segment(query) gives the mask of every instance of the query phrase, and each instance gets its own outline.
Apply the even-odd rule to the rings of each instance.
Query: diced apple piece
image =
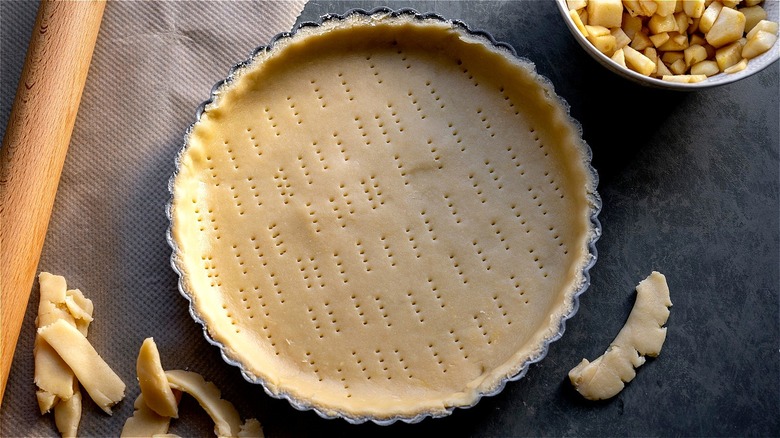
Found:
[[[636,34],[641,32],[643,24],[641,18],[624,13],[622,19],[622,28],[626,35],[633,40]]]
[[[705,8],[704,4],[704,0],[680,0],[683,5],[683,9],[686,15],[692,18],[700,18],[703,13]]]
[[[655,70],[655,63],[641,53],[629,46],[623,48],[627,66],[631,69],[643,75],[648,76]]]
[[[673,15],[665,16],[653,15],[648,22],[647,25],[648,28],[652,34],[656,34],[664,32],[670,32],[677,31],[677,24],[675,20]]]
[[[754,6],[759,4],[764,0],[744,0],[743,5],[747,7]]]
[[[670,33],[670,39],[665,43],[658,48],[659,50],[664,51],[681,51],[686,49],[689,45],[688,38],[686,34],[680,34],[676,33]]]
[[[569,13],[570,17],[574,23],[577,28],[583,36],[587,37],[590,35],[589,34],[584,24],[580,18],[579,14],[574,10],[570,10]]]
[[[778,34],[778,23],[776,22],[765,20],[761,20],[756,24],[754,28],[747,33],[746,38],[750,39],[759,31],[765,31],[774,34]]]
[[[702,35],[698,34],[693,34],[695,35],[690,35],[689,40],[689,46],[698,45],[704,46],[706,44],[707,44],[706,40]]]
[[[716,20],[710,29],[706,34],[706,38],[709,44],[717,48],[738,40],[743,36],[745,28],[745,15],[734,9],[724,7],[721,11]]]
[[[684,60],[684,53],[682,52],[671,51],[669,52],[665,52],[661,55],[661,59],[667,64],[669,65],[673,63],[678,60]]]
[[[644,49],[653,45],[651,40],[642,32],[638,32],[634,37],[630,45],[632,48],[638,51],[644,50]]]
[[[653,44],[656,48],[661,46],[662,45],[670,39],[668,32],[664,32],[664,33],[657,34],[649,36],[649,38]]]
[[[652,47],[647,47],[642,53],[655,64],[655,66],[651,74],[651,75],[655,75],[657,72],[657,62],[658,58],[656,49]]]
[[[732,9],[736,9],[738,4],[742,1],[740,0],[722,0],[723,6]]]
[[[627,66],[625,60],[624,50],[622,48],[617,50],[616,50],[614,54],[612,55],[611,59],[623,67],[627,68]]]
[[[746,19],[745,24],[745,31],[749,32],[761,21],[767,19],[767,14],[765,10],[760,6],[754,6],[750,7],[741,8],[739,11],[743,13]]]
[[[684,57],[685,63],[687,67],[691,67],[691,66],[707,59],[707,55],[706,50],[703,46],[699,45],[692,45],[684,50]]]
[[[595,36],[591,34],[588,39],[594,47],[601,52],[608,56],[612,55],[616,49],[616,41],[615,37],[609,34],[605,35]]]
[[[578,11],[578,16],[579,14],[580,19],[584,25],[585,25],[589,24],[588,19],[587,9],[582,9]]]
[[[705,34],[709,31],[723,8],[723,4],[718,1],[713,1],[705,10],[702,15],[698,26],[699,30]]]
[[[747,67],[749,60],[744,58],[732,66],[725,69],[724,73],[730,74],[738,72],[743,70]]]
[[[639,0],[622,0],[624,6],[630,16],[635,17],[641,14],[642,10],[639,4]]]
[[[735,42],[724,47],[717,49],[715,57],[721,72],[737,63],[742,59],[742,46],[739,42]]]
[[[616,38],[616,49],[620,49],[624,47],[629,44],[631,40],[625,33],[621,28],[613,28],[610,32],[612,36]]]
[[[664,63],[661,59],[662,58],[658,57],[656,63],[656,71],[655,76],[660,77],[666,75],[671,75],[672,73]]]
[[[674,14],[677,4],[677,0],[655,0],[657,6],[655,14],[663,16],[668,16]]]
[[[689,34],[693,34],[699,30],[699,23],[700,25],[701,18],[692,18],[688,28],[687,31]]]
[[[663,76],[662,80],[670,82],[681,83],[695,83],[703,81],[707,79],[707,76],[703,75],[674,75],[670,76]]]
[[[640,7],[642,11],[642,15],[649,16],[653,16],[656,12],[658,7],[654,0],[639,0]]]
[[[707,59],[713,60],[715,56],[716,52],[716,49],[712,46],[708,44],[704,44],[703,47],[705,48],[707,55]]]
[[[615,27],[620,27],[622,19],[623,8],[621,0],[590,0],[587,5],[587,8],[590,24],[602,26],[610,28]]]
[[[679,59],[675,61],[670,65],[669,64],[669,69],[675,74],[679,75],[684,74],[687,70],[687,68],[683,59]]]
[[[764,31],[759,31],[749,39],[742,50],[742,58],[751,59],[769,50],[774,45],[777,40],[777,36],[771,33]]]
[[[642,52],[643,54],[654,62],[656,62],[656,61],[658,57],[656,49],[652,47],[648,47]]]
[[[567,6],[569,10],[577,10],[585,8],[587,5],[587,0],[567,0]]]
[[[675,13],[674,16],[676,24],[677,30],[680,33],[686,33],[690,23],[689,17],[684,13]]]
[[[718,66],[716,61],[705,60],[691,66],[690,71],[691,75],[704,75],[708,77],[720,73],[720,70]]]
[[[585,25],[587,31],[589,35],[589,36],[594,37],[610,35],[610,32],[608,28],[601,26],[589,25]]]

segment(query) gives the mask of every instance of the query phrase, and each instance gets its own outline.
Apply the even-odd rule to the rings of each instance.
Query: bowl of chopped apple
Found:
[[[630,80],[652,87],[679,90],[693,90],[728,84],[752,75],[775,63],[780,57],[780,45],[777,41],[780,4],[777,0],[556,0],[564,20],[579,44],[595,59],[609,69]]]

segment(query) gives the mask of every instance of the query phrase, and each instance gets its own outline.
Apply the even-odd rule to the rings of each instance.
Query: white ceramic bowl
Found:
[[[579,31],[570,17],[566,0],[556,0],[563,19],[571,33],[580,45],[596,60],[604,66],[623,77],[646,86],[674,90],[696,90],[723,85],[734,82],[752,75],[771,65],[780,58],[780,41],[776,42],[770,50],[759,56],[750,60],[746,69],[739,72],[730,74],[722,73],[712,76],[701,82],[688,84],[668,82],[663,80],[644,76],[632,70],[621,66],[595,48]],[[765,0],[761,5],[767,11],[768,19],[776,22],[780,22],[780,0]]]

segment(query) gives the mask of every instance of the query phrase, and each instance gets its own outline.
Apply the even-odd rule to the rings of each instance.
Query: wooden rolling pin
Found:
[[[1,404],[23,319],[28,303],[51,213],[57,188],[105,6],[105,1],[65,1],[41,0],[36,20],[0,154],[0,321],[2,342],[0,348],[0,400]]]

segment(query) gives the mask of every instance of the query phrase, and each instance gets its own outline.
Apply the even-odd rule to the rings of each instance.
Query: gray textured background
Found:
[[[154,53],[138,51],[129,40],[125,53],[138,66],[111,80],[111,62],[93,65],[85,94],[111,89],[112,99],[127,100],[125,111],[88,122],[78,119],[55,207],[40,268],[63,274],[96,302],[97,318],[89,338],[128,384],[129,396],[109,418],[87,402],[82,427],[83,436],[117,435],[139,389],[133,380],[135,355],[143,337],[155,336],[166,368],[190,367],[214,381],[245,416],[258,416],[269,436],[333,435],[350,436],[450,435],[465,436],[584,435],[680,435],[689,436],[780,435],[780,304],[779,103],[778,63],[750,78],[725,87],[687,94],[647,90],[618,78],[585,55],[567,31],[552,1],[438,2],[389,2],[394,9],[407,6],[459,19],[512,45],[556,85],[556,91],[571,104],[573,116],[581,122],[601,179],[603,237],[598,243],[599,261],[591,272],[593,283],[561,340],[553,344],[547,358],[495,397],[483,399],[476,407],[416,425],[352,426],[340,420],[323,420],[310,412],[299,412],[244,382],[237,370],[223,363],[216,348],[206,343],[176,289],[176,277],[167,264],[170,251],[165,242],[167,183],[181,139],[198,103],[206,98],[211,85],[262,41],[228,39],[224,30],[250,26],[254,3],[209,2],[188,8],[195,19],[190,29],[174,29]],[[583,357],[593,358],[602,353],[622,325],[632,305],[634,285],[654,268],[666,274],[674,303],[662,356],[640,368],[636,379],[612,401],[585,402],[569,385],[565,373]],[[0,415],[0,436],[54,435],[53,420],[37,414],[32,377],[33,318],[38,291],[35,287]],[[0,6],[0,130],[4,129],[35,14],[36,3],[1,1]],[[185,398],[182,417],[171,430],[182,435],[209,435],[211,427],[192,401]],[[136,8],[149,27],[164,26],[168,9],[162,3],[139,2],[108,5],[112,8]],[[312,1],[302,13],[305,20],[357,6],[370,7],[381,3]],[[166,118],[143,111],[137,86],[168,95]],[[88,155],[78,149],[85,134],[105,137],[105,153]],[[130,126],[138,130],[140,144],[113,144],[112,132]],[[122,34],[122,22],[114,22],[100,33]],[[72,170],[91,168],[89,175]]]

